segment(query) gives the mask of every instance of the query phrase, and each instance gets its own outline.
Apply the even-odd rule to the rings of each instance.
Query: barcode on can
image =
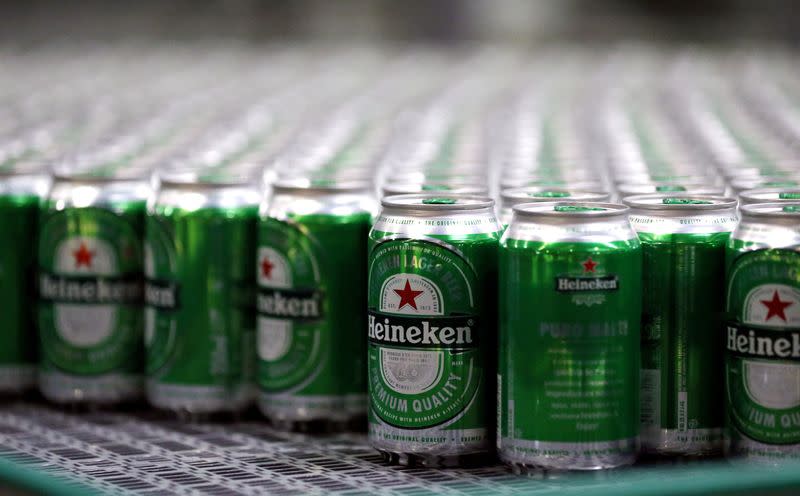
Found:
[[[641,399],[641,426],[649,426],[660,427],[660,371],[653,369],[641,369],[641,385],[640,389]]]

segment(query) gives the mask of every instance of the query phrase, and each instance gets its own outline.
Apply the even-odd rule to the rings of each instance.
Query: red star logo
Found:
[[[92,265],[92,259],[95,253],[95,252],[87,249],[85,243],[81,242],[80,248],[72,253],[75,259],[75,267],[77,268],[83,265],[90,268]]]
[[[775,316],[786,322],[787,321],[784,310],[794,303],[790,301],[781,301],[776,289],[771,300],[760,300],[760,302],[766,306],[768,311],[764,321],[770,321],[768,320]]]
[[[398,306],[398,310],[404,306],[409,305],[417,311],[416,298],[424,292],[420,290],[415,290],[411,289],[410,283],[407,278],[404,289],[400,290],[394,288],[394,292],[400,297],[400,302]]]
[[[594,262],[591,257],[588,257],[581,265],[583,266],[584,270],[584,272],[589,273],[594,273],[595,269],[598,264],[599,263]]]
[[[274,267],[274,264],[270,262],[268,258],[266,257],[265,256],[261,263],[261,269],[263,277],[267,278],[271,278],[271,273]]]

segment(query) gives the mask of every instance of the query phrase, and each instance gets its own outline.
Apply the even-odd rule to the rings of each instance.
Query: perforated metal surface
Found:
[[[800,485],[800,477],[785,477],[788,472],[763,474],[760,478],[741,470],[700,465],[687,466],[676,469],[633,469],[614,471],[589,477],[563,474],[540,480],[513,475],[500,466],[471,469],[435,470],[386,466],[360,435],[313,437],[278,433],[259,420],[235,423],[187,423],[161,418],[151,413],[108,413],[68,414],[51,407],[26,402],[0,407],[0,457],[42,473],[68,477],[105,493],[156,495],[179,494],[235,495],[264,494],[417,495],[523,494],[568,496],[574,494],[686,494],[687,488],[699,490],[701,483],[713,489],[758,488],[754,493],[765,494],[769,484],[781,490]]]

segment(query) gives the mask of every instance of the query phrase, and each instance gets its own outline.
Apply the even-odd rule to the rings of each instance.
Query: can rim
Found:
[[[502,191],[500,196],[504,203],[536,203],[564,201],[607,202],[610,197],[609,193],[597,191],[593,191],[563,187],[527,186],[521,187],[509,188]],[[543,197],[529,196],[533,192],[558,192],[569,193],[570,196],[560,197]]]
[[[742,217],[765,218],[793,218],[800,217],[800,200],[792,200],[794,201],[762,203],[754,203],[740,206],[740,210]],[[798,211],[794,212],[784,211],[783,209],[788,206],[794,206],[798,207]]]
[[[566,217],[581,218],[604,218],[622,216],[627,214],[630,210],[628,206],[615,203],[605,202],[579,201],[552,201],[550,202],[531,202],[515,205],[512,209],[515,215],[531,218],[541,217],[542,218],[562,218]],[[555,209],[560,206],[569,207],[587,208],[590,209],[597,208],[603,210],[587,210],[559,211]]]
[[[736,207],[738,202],[735,198],[719,195],[694,194],[689,192],[664,192],[661,193],[634,195],[623,198],[622,203],[627,206],[636,209],[658,211],[710,211],[730,209]],[[711,203],[693,204],[688,203],[684,204],[664,204],[662,201],[669,198],[706,201]]]
[[[249,186],[256,182],[252,177],[248,177],[244,175],[233,175],[213,179],[207,176],[203,176],[200,170],[194,169],[182,169],[178,170],[156,171],[155,173],[161,185],[171,187],[194,187],[198,186],[211,187],[220,187]]]
[[[485,196],[489,193],[488,187],[479,185],[459,185],[452,187],[444,183],[422,183],[411,182],[407,183],[389,183],[384,185],[381,189],[383,196],[394,196],[407,194],[428,193],[436,192],[441,194]],[[420,188],[415,191],[402,190],[401,187]]]
[[[765,203],[764,199],[772,203],[776,202],[795,201],[797,199],[789,199],[771,198],[767,196],[771,194],[787,193],[800,194],[800,187],[769,187],[767,188],[756,188],[745,190],[739,193],[739,197],[742,203]]]
[[[494,206],[494,200],[487,196],[473,195],[443,194],[443,192],[396,195],[384,197],[381,201],[381,206],[389,208],[398,208],[412,210],[429,212],[442,211],[459,211],[488,209]],[[450,203],[423,203],[424,200],[434,200],[441,199],[454,200]]]

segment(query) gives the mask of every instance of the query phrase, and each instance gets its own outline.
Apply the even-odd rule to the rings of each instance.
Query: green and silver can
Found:
[[[724,306],[724,248],[737,222],[736,200],[727,197],[683,194],[653,194],[627,197],[624,201],[631,209],[630,221],[642,244],[643,258],[643,280],[641,400],[641,435],[643,452],[654,455],[709,456],[720,454],[722,450],[723,408],[722,354],[719,344]]]
[[[609,200],[610,195],[602,191],[593,191],[579,190],[570,188],[527,186],[526,187],[512,188],[501,191],[500,198],[499,219],[502,225],[507,226],[511,220],[512,216],[513,206],[521,204],[560,201],[593,202],[605,202]]]
[[[366,344],[363,333],[366,326],[367,282],[366,263],[368,234],[378,206],[372,195],[372,184],[366,181],[287,179],[275,182],[269,199],[262,208],[258,230],[257,267],[257,363],[258,407],[279,428],[290,430],[334,431],[365,423],[367,407]]]
[[[492,454],[494,443],[495,383],[496,363],[496,258],[501,229],[493,209],[493,201],[486,197],[433,194],[391,196],[382,200],[382,210],[370,233],[368,263],[368,343],[367,364],[369,384],[369,442],[391,463],[432,466],[459,466],[481,462]]]
[[[724,335],[727,454],[773,464],[800,458],[800,202],[745,205],[740,208],[741,221],[728,242],[726,258],[727,266],[726,312],[728,319]]]
[[[51,191],[41,206],[38,236],[38,331],[40,344],[39,389],[46,399],[57,403],[101,405],[135,401],[143,394],[143,254],[142,243],[146,202],[150,191],[147,180],[92,176],[90,172],[60,172],[56,173]]]
[[[604,202],[562,202],[515,205],[512,219],[500,242],[499,281],[498,450],[500,459],[516,471],[541,470],[597,470],[633,464],[639,448],[639,361],[641,305],[641,246],[627,218],[628,207]]]
[[[37,344],[35,329],[35,307],[30,303],[36,300],[36,275],[39,204],[47,195],[51,182],[49,174],[40,167],[26,167],[14,166],[0,169],[0,223],[3,227],[0,243],[0,310],[4,323],[0,341],[0,394],[14,394],[32,390],[36,388]]]
[[[254,394],[255,348],[255,255],[259,197],[255,179],[217,174],[205,176],[193,173],[176,172],[160,175],[160,189],[148,207],[146,222],[145,253],[145,334],[147,399],[154,407],[187,416],[237,413],[252,402]]]

